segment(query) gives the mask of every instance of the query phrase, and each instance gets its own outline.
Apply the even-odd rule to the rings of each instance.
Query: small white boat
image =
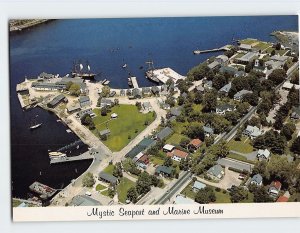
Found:
[[[126,62],[122,67],[122,68],[126,68],[127,66]]]
[[[38,128],[42,125],[42,123],[38,123],[40,124],[37,124],[30,126],[31,131],[32,130]]]
[[[195,50],[192,52],[196,55],[198,55],[202,52],[199,50]]]
[[[57,152],[53,151],[54,152],[49,152],[49,157],[62,157],[67,155],[61,152]]]

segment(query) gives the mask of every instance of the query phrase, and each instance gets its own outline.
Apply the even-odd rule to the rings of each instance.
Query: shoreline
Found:
[[[16,23],[22,20],[10,20],[9,23],[9,29],[10,33],[21,31],[24,29],[26,29],[40,25],[54,20],[56,19],[33,19],[32,21],[24,23],[22,23],[19,25],[14,25],[14,21]]]

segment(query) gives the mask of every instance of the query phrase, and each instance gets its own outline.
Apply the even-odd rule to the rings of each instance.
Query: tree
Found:
[[[282,69],[276,69],[274,70],[273,70],[271,74],[268,77],[269,80],[273,82],[275,86],[279,85],[281,83],[285,80],[286,76],[286,72]]]
[[[110,93],[110,87],[108,86],[104,86],[103,85],[101,94],[103,97],[107,97]]]
[[[203,111],[208,112],[214,111],[217,105],[217,95],[216,91],[210,91],[205,94],[204,95],[203,100],[204,108],[203,106]]]
[[[239,119],[239,113],[236,111],[232,111],[230,112],[226,112],[225,115],[225,119],[226,119],[232,123],[232,125],[236,125],[238,123]]]
[[[117,105],[115,106],[119,105],[119,99],[115,98],[114,101],[114,105]]]
[[[248,192],[245,188],[236,186],[232,187],[229,194],[230,194],[230,198],[231,202],[236,203],[237,203],[248,198]]]
[[[247,102],[244,102],[240,103],[237,107],[237,111],[241,117],[242,116],[244,116],[247,112],[248,114],[248,108],[249,110],[250,104]]]
[[[172,161],[171,157],[166,157],[164,161],[164,164],[162,165],[169,167],[173,165],[173,159]]]
[[[136,164],[134,163],[132,159],[128,158],[126,159],[122,162],[123,168],[125,171],[138,176],[139,174],[140,176],[141,170],[138,169]]]
[[[281,48],[281,43],[277,42],[279,43],[276,43],[275,48],[276,50],[280,50]]]
[[[288,123],[283,126],[281,131],[280,134],[284,136],[288,141],[292,139],[292,136],[296,129],[296,128],[295,124],[291,123]]]
[[[169,106],[174,107],[176,103],[174,97],[172,96],[168,96],[166,100],[165,99],[165,103],[171,105]]]
[[[196,91],[194,95],[194,103],[197,104],[201,104],[203,99],[203,96],[201,92],[197,91]]]
[[[106,116],[107,114],[107,108],[105,106],[101,108],[101,114],[102,116]]]
[[[82,116],[81,120],[81,124],[87,126],[89,126],[87,127],[91,130],[95,129],[95,125],[92,119],[89,114],[84,114],[86,115]]]
[[[275,50],[272,50],[271,52],[271,56],[274,56],[275,54]]]
[[[255,203],[258,203],[269,202],[273,201],[271,197],[269,195],[266,188],[263,186],[255,186],[254,188],[253,186],[252,192],[254,196],[253,200],[254,200]]]
[[[247,102],[251,105],[253,106],[257,106],[259,98],[258,100],[258,96],[257,93],[253,92],[255,93],[248,93],[243,96],[243,102]]]
[[[97,107],[100,107],[101,105],[102,96],[99,96],[97,102]]]
[[[82,185],[85,187],[93,187],[94,183],[95,185],[95,180],[93,174],[89,172],[85,174],[82,181]]]
[[[127,200],[129,200],[133,203],[136,203],[137,201],[138,195],[137,191],[135,187],[132,187],[128,189],[127,194]]]
[[[270,148],[271,152],[278,154],[283,154],[285,150],[286,144],[286,140],[284,136],[280,135],[277,131],[269,130],[264,134],[257,137],[253,140],[253,146],[256,148],[266,148],[266,147]]]
[[[267,169],[267,162],[264,160],[260,162],[255,164],[254,169],[253,167],[252,173],[253,175],[258,174],[260,174],[264,179],[268,180],[270,179],[270,175]]]
[[[75,83],[74,83],[70,86],[69,90],[70,94],[75,96],[79,96],[81,92],[80,87],[80,85]]]
[[[184,148],[186,148],[190,141],[187,137],[183,137],[180,142],[180,146]]]
[[[205,141],[204,139],[206,146],[207,147],[208,147],[212,145],[213,145],[214,141],[214,137],[210,136],[211,137],[205,137]]]
[[[181,159],[179,165],[180,170],[182,170],[187,171],[189,167],[189,163],[188,159]]]
[[[108,190],[108,196],[112,198],[115,196],[116,192],[116,191],[113,187],[109,187]]]
[[[179,96],[178,99],[178,105],[180,105],[180,106],[184,104],[185,100],[185,98],[183,96]]]
[[[293,142],[291,146],[291,151],[294,152],[294,153],[299,155],[300,153],[300,137],[297,137]]]
[[[282,183],[291,183],[292,181],[293,174],[294,172],[292,166],[288,161],[287,157],[286,157],[275,155],[274,154],[267,165],[267,171],[269,172],[271,180],[272,179],[282,180]]]
[[[224,140],[222,138],[218,144],[215,144],[214,149],[215,156],[216,155],[219,157],[226,157],[229,153],[229,147],[227,146],[227,142]]]
[[[152,181],[150,175],[146,172],[142,172],[138,178],[136,185],[136,189],[139,195],[144,194],[145,194],[151,190]]]
[[[218,90],[221,88],[225,85],[226,85],[227,82],[225,76],[222,74],[217,74],[212,81],[212,86]]]
[[[204,140],[204,136],[203,125],[201,123],[197,122],[193,122],[191,123],[186,127],[186,131],[182,132],[185,134],[190,138],[198,138],[202,141]]]
[[[204,188],[199,190],[196,195],[195,197],[195,201],[198,203],[203,204],[207,204],[211,202],[213,202],[217,199],[216,198],[214,191],[211,187],[206,187]]]
[[[123,177],[122,166],[123,165],[119,162],[117,162],[114,167],[113,172],[113,176],[118,177]]]
[[[72,86],[73,82],[69,81],[69,83],[68,81],[66,85],[66,89],[68,92],[71,86]]]

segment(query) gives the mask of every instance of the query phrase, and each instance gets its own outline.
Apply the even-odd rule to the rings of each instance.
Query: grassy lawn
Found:
[[[233,150],[242,153],[249,153],[253,152],[253,147],[254,146],[250,145],[250,139],[246,138],[248,137],[243,137],[242,136],[241,141],[236,141],[233,139],[229,141],[228,146],[230,150]]]
[[[229,153],[229,155],[227,157],[241,161],[250,163],[255,164],[255,162],[247,159],[247,158],[241,155],[236,154],[232,153]]]
[[[120,179],[120,183],[118,184],[117,189],[118,197],[120,202],[125,203],[127,195],[127,192],[131,187],[135,186],[135,183],[127,178],[124,177]]]
[[[93,131],[97,135],[98,131],[104,130],[108,126],[111,132],[106,141],[102,142],[107,146],[113,151],[119,151],[125,146],[142,131],[148,126],[144,125],[147,120],[149,125],[155,118],[155,113],[152,112],[145,114],[139,112],[136,106],[132,105],[119,105],[113,107],[109,113],[105,116],[101,116],[101,109],[94,109],[95,114],[97,115],[93,120],[96,126],[96,130]],[[110,119],[110,115],[113,113],[118,114],[118,118],[113,120]]]
[[[276,50],[274,49],[276,48],[269,47],[271,48],[269,48],[264,52],[269,53],[270,53],[274,50],[276,51],[275,52],[276,56],[277,54],[282,55],[287,51],[282,49],[278,50]]]
[[[106,190],[101,192],[102,195],[109,197],[108,193],[108,189]]]
[[[181,191],[181,195],[182,194],[192,199],[193,201],[195,198],[196,194],[192,189],[193,182],[191,182]]]
[[[96,191],[100,191],[108,187],[105,186],[100,184],[99,184],[96,186]]]
[[[223,190],[222,190],[218,192],[216,191],[215,190],[216,199],[215,203],[231,203],[230,196],[228,192],[227,191],[224,195]]]
[[[264,42],[258,42],[260,43],[256,45],[253,47],[263,51],[264,49],[268,48],[271,44]]]
[[[249,192],[248,193],[248,198],[240,202],[241,203],[253,203],[253,199],[254,197],[253,193]]]
[[[243,44],[249,44],[250,45],[254,43],[258,42],[258,40],[249,38],[241,40],[240,39],[240,43]]]
[[[115,165],[110,164],[112,165],[108,165],[103,171],[104,172],[112,175],[113,174],[114,166]]]
[[[14,199],[13,198],[12,206],[14,207],[18,207],[22,202],[18,200]]]
[[[204,107],[200,104],[193,104],[192,106],[193,110],[197,112],[201,112],[203,108]]]
[[[151,156],[150,159],[151,163],[159,165],[162,165],[164,163],[164,159],[159,157],[153,156]]]
[[[170,138],[166,140],[166,143],[174,145],[179,145],[182,138],[184,138],[186,137],[182,135],[177,133],[174,133]]]
[[[174,131],[179,134],[181,134],[181,133],[189,123],[187,122],[181,123],[183,122],[174,122],[172,123]]]

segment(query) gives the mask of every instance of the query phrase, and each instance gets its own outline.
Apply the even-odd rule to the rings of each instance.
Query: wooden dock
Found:
[[[132,81],[133,88],[139,88],[137,81],[137,78],[135,77],[131,77],[131,81]]]
[[[61,157],[53,159],[50,159],[50,164],[64,163],[69,162],[85,160],[90,159],[94,159],[94,155],[88,151],[80,155],[71,157]]]
[[[230,50],[229,46],[227,45],[224,46],[219,48],[212,49],[202,50],[194,50],[193,53],[197,55],[200,54],[213,52],[226,51]]]

